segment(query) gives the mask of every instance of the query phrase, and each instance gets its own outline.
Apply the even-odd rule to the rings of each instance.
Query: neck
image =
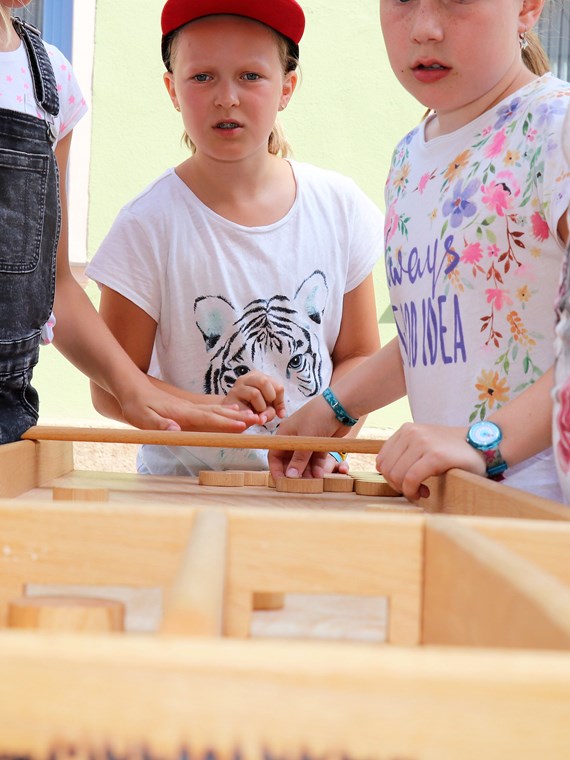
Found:
[[[451,133],[470,123],[486,112],[492,109],[503,100],[539,77],[527,69],[525,65],[521,63],[514,71],[510,71],[497,85],[482,97],[458,110],[450,111],[443,109],[438,109],[435,117],[426,125],[426,139],[432,139],[439,136]]]
[[[14,29],[9,16],[8,16],[0,12],[0,52],[10,52],[16,50],[19,46],[20,40]]]
[[[285,160],[266,153],[262,161],[254,161],[218,162],[198,153],[176,168],[176,172],[180,178],[204,204],[220,216],[245,226],[264,226],[277,222],[289,211],[295,200],[296,188],[294,177],[289,163]]]

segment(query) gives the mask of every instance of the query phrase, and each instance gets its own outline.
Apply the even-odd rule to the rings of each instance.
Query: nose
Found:
[[[412,20],[410,34],[413,41],[420,44],[435,41],[442,41],[444,34],[443,28],[444,26],[443,11],[439,0],[420,0],[416,9]]]
[[[239,105],[239,97],[236,83],[232,81],[228,80],[226,81],[220,81],[215,94],[215,105],[227,109]]]

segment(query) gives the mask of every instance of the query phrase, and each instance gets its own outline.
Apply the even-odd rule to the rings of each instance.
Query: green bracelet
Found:
[[[325,389],[322,395],[333,411],[337,420],[347,426],[353,426],[358,422],[358,418],[353,418],[344,408],[329,387]]]

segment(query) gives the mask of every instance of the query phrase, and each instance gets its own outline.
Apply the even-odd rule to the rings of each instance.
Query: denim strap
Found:
[[[39,32],[36,28],[17,17],[13,17],[12,20],[14,28],[24,44],[29,63],[32,76],[35,97],[38,104],[45,112],[55,117],[59,112],[59,100],[54,71],[43,43]]]

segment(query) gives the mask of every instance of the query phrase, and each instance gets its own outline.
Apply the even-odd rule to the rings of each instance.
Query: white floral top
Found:
[[[553,427],[553,440],[559,477],[565,501],[570,504],[570,240],[563,266],[560,285],[559,297],[556,307],[557,324],[556,328],[555,351],[556,356],[555,369],[555,377]],[[570,110],[568,110],[563,135],[563,148],[566,160],[570,163]],[[570,228],[570,212],[568,218],[568,224]]]
[[[465,426],[490,414],[540,377],[553,364],[553,308],[564,250],[557,237],[557,225],[570,200],[570,168],[560,151],[564,118],[570,103],[570,85],[548,74],[532,82],[471,123],[453,133],[425,142],[424,124],[409,133],[396,148],[386,188],[386,269],[394,316],[399,336],[411,409],[417,422]],[[551,458],[531,480],[556,483],[554,464]]]

